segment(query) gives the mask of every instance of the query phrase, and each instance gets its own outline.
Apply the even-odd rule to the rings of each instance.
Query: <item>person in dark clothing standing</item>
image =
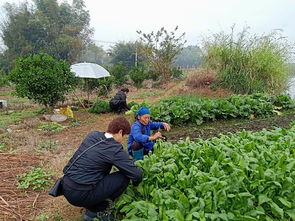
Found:
[[[110,214],[106,214],[106,210],[109,205],[109,200],[113,201],[117,198],[124,192],[128,185],[130,180],[133,182],[133,185],[138,185],[142,179],[142,173],[140,169],[136,167],[126,151],[123,150],[122,142],[124,136],[130,133],[130,123],[123,117],[119,117],[110,122],[106,133],[97,131],[93,131],[88,134],[79,147],[64,169],[65,174],[63,180],[63,194],[68,201],[70,203],[75,206],[87,208],[83,219],[89,221],[99,217],[102,220],[110,220]],[[112,166],[114,166],[120,171],[110,173]],[[82,154],[81,153],[91,146],[91,148]],[[73,165],[70,167],[73,161],[75,161]],[[100,217],[96,216],[100,213]]]
[[[129,89],[127,88],[122,88],[110,101],[109,103],[110,107],[113,112],[120,113],[124,112],[128,110],[130,110],[129,106],[128,106],[126,101],[126,97],[129,91]]]

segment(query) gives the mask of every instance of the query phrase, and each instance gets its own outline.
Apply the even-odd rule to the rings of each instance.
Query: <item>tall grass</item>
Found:
[[[249,34],[248,28],[244,28],[243,31],[235,35],[233,27],[230,35],[223,32],[213,35],[213,38],[204,41],[205,61],[206,66],[212,68],[217,71],[217,77],[219,84],[232,90],[236,93],[248,93],[261,92],[276,93],[284,91],[286,88],[286,83],[290,75],[290,69],[287,63],[291,53],[291,47],[285,38],[281,37],[277,31],[267,35],[258,36]]]

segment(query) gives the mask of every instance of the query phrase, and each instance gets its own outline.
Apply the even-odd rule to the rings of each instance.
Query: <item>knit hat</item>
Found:
[[[146,114],[150,114],[150,111],[148,107],[144,106],[140,107],[136,113],[136,118],[139,116]]]

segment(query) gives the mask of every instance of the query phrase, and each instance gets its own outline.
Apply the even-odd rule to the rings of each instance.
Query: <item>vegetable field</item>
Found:
[[[200,139],[195,142],[187,140],[176,144],[166,143],[158,143],[155,152],[147,157],[142,161],[138,161],[138,165],[142,168],[144,175],[143,182],[136,188],[130,187],[117,203],[120,212],[125,215],[124,220],[175,220],[179,221],[188,220],[233,220],[254,221],[259,220],[264,221],[279,220],[286,221],[295,220],[295,124],[288,129],[276,128],[270,131],[251,132],[243,131],[236,134],[205,140]]]

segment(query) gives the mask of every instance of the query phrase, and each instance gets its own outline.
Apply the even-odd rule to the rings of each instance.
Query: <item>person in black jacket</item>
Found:
[[[120,113],[124,112],[128,110],[130,110],[129,106],[128,106],[126,101],[126,97],[129,91],[129,89],[127,88],[122,88],[110,101],[109,103],[110,107],[113,112]]]
[[[72,157],[64,168],[63,189],[63,194],[71,205],[87,208],[83,219],[89,221],[98,217],[97,214],[100,214],[101,220],[110,220],[110,214],[106,214],[106,210],[109,206],[110,201],[113,201],[123,193],[127,187],[130,180],[132,180],[134,185],[138,185],[142,179],[142,173],[140,169],[136,167],[126,151],[123,150],[122,142],[124,136],[130,133],[130,123],[123,117],[119,117],[110,122],[107,132],[92,131],[88,134]],[[114,166],[119,170],[116,172],[110,173],[112,166]],[[80,156],[71,167],[70,166],[77,156]],[[95,145],[82,154],[81,153],[92,145]]]

